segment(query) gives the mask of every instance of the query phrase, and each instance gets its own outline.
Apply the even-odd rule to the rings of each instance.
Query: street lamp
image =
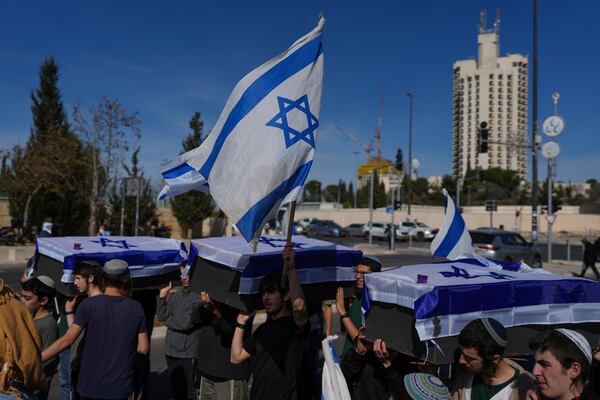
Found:
[[[414,93],[410,92],[405,93],[409,98],[409,148],[408,161],[409,159],[408,166],[409,170],[407,186],[407,190],[408,216],[412,215],[411,214],[412,192],[412,159],[413,161],[412,154],[412,117],[413,101]]]

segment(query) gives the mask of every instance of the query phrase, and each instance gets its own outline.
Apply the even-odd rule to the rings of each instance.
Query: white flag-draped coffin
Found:
[[[259,288],[262,278],[269,274],[281,272],[283,265],[282,253],[286,242],[286,237],[268,236],[260,236],[256,252],[251,251],[243,237],[226,237],[192,240],[188,262],[190,277],[190,287],[196,291],[208,291],[215,300],[244,311],[250,311],[262,308],[262,303]],[[361,251],[328,242],[299,236],[292,236],[292,243],[295,253],[295,267],[299,281],[302,285],[305,297],[313,301],[318,301],[335,298],[336,289],[341,286],[350,291],[355,281],[355,267],[363,256]]]
[[[521,269],[517,271],[505,269],[496,264],[491,265],[478,259],[462,258],[458,260],[408,266],[370,274],[365,277],[365,290],[371,301],[366,323],[367,335],[384,339],[389,347],[422,360],[436,364],[453,363],[453,355],[458,345],[457,337],[464,326],[472,320],[482,317],[493,317],[507,327],[508,345],[505,351],[505,357],[523,356],[531,353],[528,343],[531,338],[545,330],[561,327],[574,328],[594,344],[600,337],[600,284],[589,280],[559,276],[541,270]]]
[[[398,305],[414,311],[415,327],[421,341],[457,335],[469,321],[482,317],[492,317],[507,327],[526,325],[546,325],[600,322],[600,284],[586,279],[565,277],[540,270],[511,271],[489,267],[478,260],[465,258],[457,260],[401,267],[367,275],[365,281],[371,302],[377,302]]]
[[[36,260],[38,264],[44,264],[44,260],[39,259],[43,257],[61,264],[61,271],[50,271],[61,279],[57,279],[64,284],[72,283],[74,279],[73,271],[79,261],[97,261],[100,265],[111,259],[122,259],[128,263],[132,279],[164,275],[178,270],[178,265],[187,259],[187,254],[185,246],[181,241],[172,239],[140,236],[136,237],[127,237],[113,236],[107,237],[99,236],[97,237],[59,237],[37,238],[36,243]],[[45,272],[40,270],[38,265],[38,272]]]
[[[234,222],[245,239],[255,244],[265,223],[282,204],[297,199],[311,166],[315,150],[322,90],[323,68],[322,35],[324,21],[322,18],[315,29],[294,43],[288,50],[249,73],[236,85],[220,117],[211,133],[199,147],[178,157],[163,168],[162,172],[166,185],[159,197],[163,199],[192,189],[204,191],[208,190],[217,204]]]

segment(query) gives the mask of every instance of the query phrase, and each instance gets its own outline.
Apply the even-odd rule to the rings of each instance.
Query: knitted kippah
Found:
[[[404,376],[404,384],[407,392],[413,400],[450,400],[450,394],[447,388],[438,378],[433,375],[421,373],[414,373]]]
[[[581,351],[591,366],[592,362],[592,352],[591,347],[589,343],[584,336],[577,332],[573,330],[562,328],[556,329],[556,330],[573,342]]]
[[[505,327],[501,323],[496,320],[492,318],[482,318],[481,321],[484,327],[493,340],[501,347],[507,347],[507,336]]]
[[[108,275],[120,275],[124,273],[128,270],[128,264],[126,261],[119,259],[113,259],[104,263],[103,268],[104,273]]]

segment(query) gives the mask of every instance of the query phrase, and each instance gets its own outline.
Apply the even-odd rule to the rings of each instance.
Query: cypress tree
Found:
[[[182,229],[182,234],[188,238],[202,236],[202,223],[204,219],[210,216],[214,209],[214,203],[211,196],[208,194],[196,191],[191,191],[172,198],[170,202],[173,214],[177,219]],[[204,123],[202,120],[200,112],[195,112],[189,123],[191,131],[182,143],[182,154],[199,146],[205,138],[203,136]]]

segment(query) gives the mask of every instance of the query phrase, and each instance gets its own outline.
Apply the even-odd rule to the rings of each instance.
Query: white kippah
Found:
[[[555,329],[565,336],[575,344],[581,351],[588,361],[591,366],[592,363],[592,352],[591,347],[589,343],[585,337],[579,333],[573,330],[563,328]]]
[[[128,270],[128,264],[126,261],[119,259],[113,259],[104,263],[103,268],[104,273],[108,275],[120,275],[124,273]]]

